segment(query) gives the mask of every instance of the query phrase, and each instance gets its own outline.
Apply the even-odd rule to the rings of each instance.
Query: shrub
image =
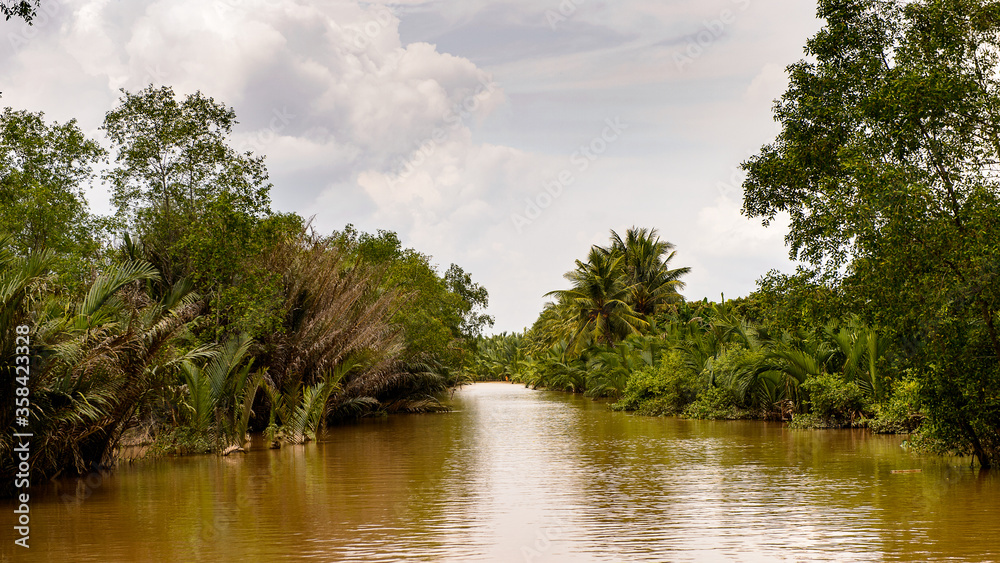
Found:
[[[874,432],[887,434],[894,433],[910,433],[917,429],[923,418],[920,409],[920,401],[919,397],[920,389],[919,382],[913,379],[906,378],[896,383],[893,387],[891,396],[886,400],[875,405],[874,410],[876,417],[869,421],[869,426]]]
[[[700,419],[733,419],[744,418],[747,414],[738,408],[736,395],[731,389],[719,387],[708,387],[684,411],[684,417]]]
[[[837,375],[822,373],[822,374],[809,377],[801,386],[808,394],[811,414],[821,417],[837,419],[852,419],[868,409],[862,392],[855,382],[847,382]]]
[[[846,425],[839,420],[829,417],[821,416],[810,413],[794,413],[788,425],[791,429],[812,429],[835,428],[841,428]]]
[[[855,382],[847,382],[840,375],[825,373],[809,376],[801,386],[808,396],[807,403],[810,409],[808,413],[798,413],[794,415],[789,426],[793,428],[839,428],[853,426],[866,422],[863,413],[869,410],[864,394]]]
[[[695,399],[701,386],[696,375],[685,366],[676,351],[665,355],[656,366],[643,368],[634,372],[630,375],[621,400],[611,406],[612,410],[625,411],[636,411],[640,414],[656,416],[678,414]]]

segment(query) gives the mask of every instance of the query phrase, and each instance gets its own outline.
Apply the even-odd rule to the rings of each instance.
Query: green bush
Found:
[[[876,417],[869,421],[869,426],[874,432],[887,434],[894,433],[910,433],[917,429],[923,418],[920,409],[920,401],[919,397],[920,389],[919,382],[913,379],[904,379],[894,384],[891,396],[886,400],[875,405],[874,410]]]
[[[622,399],[610,406],[612,410],[623,411],[635,411],[639,414],[656,416],[678,414],[697,397],[701,385],[697,377],[685,366],[676,351],[665,355],[656,366],[643,368],[630,374]]]
[[[712,360],[709,368],[703,373],[703,377],[710,378],[712,386],[733,388],[740,373],[748,366],[758,361],[763,354],[749,350],[741,344],[727,344]]]
[[[867,409],[866,401],[861,390],[855,382],[847,382],[837,375],[825,373],[809,377],[801,386],[809,396],[810,414],[820,417],[844,420],[849,420],[855,418]]]
[[[177,455],[207,453],[213,451],[213,438],[210,433],[198,432],[186,427],[177,427],[169,429],[157,437],[152,446],[152,451],[158,454],[173,454]]]
[[[734,419],[743,418],[747,415],[737,407],[738,400],[734,392],[728,388],[716,387],[708,387],[684,411],[684,417],[700,419]]]
[[[798,429],[812,429],[835,428],[842,428],[846,424],[837,419],[831,417],[821,416],[810,413],[794,413],[788,425],[789,428]]]

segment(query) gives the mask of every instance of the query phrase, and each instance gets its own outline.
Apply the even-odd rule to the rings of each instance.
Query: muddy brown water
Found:
[[[861,431],[792,431],[776,423],[707,421],[639,417],[608,411],[605,405],[581,397],[492,382],[464,388],[454,394],[452,413],[397,416],[331,429],[320,442],[278,450],[256,449],[244,455],[168,458],[121,467],[113,475],[66,481],[32,489],[30,549],[14,548],[11,527],[6,525],[3,559],[13,561],[353,561],[915,561],[1000,561],[1000,475],[969,468],[968,460],[914,455],[900,448],[901,436],[874,436]],[[0,505],[12,523],[13,504]]]

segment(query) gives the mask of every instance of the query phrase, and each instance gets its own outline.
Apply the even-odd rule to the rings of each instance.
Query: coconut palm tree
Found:
[[[582,334],[590,334],[595,342],[610,345],[649,325],[637,314],[628,303],[631,291],[623,271],[623,257],[608,253],[595,246],[590,251],[587,262],[576,261],[576,269],[563,276],[573,284],[571,289],[548,292],[545,296],[555,296],[573,307],[576,319],[575,330],[569,341],[572,345]]]
[[[611,246],[599,250],[606,255],[621,257],[622,262],[621,266],[625,276],[629,294],[628,303],[637,314],[647,319],[666,305],[679,302],[682,298],[679,292],[685,286],[680,278],[690,272],[690,268],[686,267],[672,269],[668,266],[675,255],[674,244],[661,240],[656,229],[638,228],[634,227],[627,230],[624,240],[616,231],[611,230]]]

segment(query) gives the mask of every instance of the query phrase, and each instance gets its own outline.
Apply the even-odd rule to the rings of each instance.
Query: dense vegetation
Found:
[[[806,59],[789,67],[790,87],[774,107],[781,134],[745,163],[744,214],[767,222],[788,214],[790,256],[803,264],[795,274],[767,273],[752,294],[741,299],[691,302],[681,296],[688,268],[674,266],[674,250],[655,229],[631,228],[578,260],[530,330],[485,337],[487,292],[456,264],[440,273],[428,255],[406,248],[393,232],[363,233],[351,227],[321,236],[301,216],[273,211],[264,157],[234,150],[229,139],[237,119],[232,109],[200,93],[179,99],[168,86],[123,93],[102,124],[110,150],[84,135],[75,122],[49,123],[41,113],[5,109],[0,124],[0,395],[15,397],[18,325],[31,327],[28,428],[34,435],[30,470],[33,481],[114,464],[123,444],[149,443],[155,452],[225,452],[245,445],[250,431],[261,431],[274,444],[305,442],[331,422],[370,414],[439,410],[436,394],[468,378],[508,381],[608,398],[612,408],[652,415],[786,420],[801,427],[864,426],[880,432],[912,432],[925,448],[973,456],[984,469],[1000,462],[1000,177],[1000,3],[984,0],[820,0],[819,15],[827,24],[806,46]],[[107,218],[91,214],[83,193],[98,177],[111,188],[115,213]],[[15,472],[10,431],[0,436],[0,465],[5,476]],[[38,3],[6,2],[3,15],[28,18]],[[15,404],[0,405],[0,427],[16,429]]]
[[[651,231],[631,230],[623,247],[615,234],[611,247],[597,248],[567,276],[573,287],[559,292],[526,334],[482,339],[471,371],[481,378],[509,377],[526,383],[616,398],[614,408],[713,417],[788,417],[801,425],[866,425],[881,431],[918,429],[925,446],[974,457],[984,469],[1000,463],[1000,336],[996,333],[1000,306],[1000,177],[1000,80],[1000,3],[983,0],[820,0],[818,14],[827,24],[806,44],[806,59],[789,67],[790,85],[774,109],[782,132],[746,163],[744,214],[768,223],[780,213],[791,217],[790,255],[804,264],[796,275],[767,274],[753,295],[723,303],[687,303],[667,290],[666,246]],[[631,254],[660,257],[645,261],[628,258]]]
[[[655,415],[676,414],[699,418],[789,418],[799,425],[836,427],[868,424],[884,430],[910,430],[922,418],[908,383],[898,384],[911,395],[891,393],[892,379],[882,371],[886,356],[886,340],[856,316],[835,317],[836,295],[827,296],[830,290],[801,276],[789,277],[774,273],[762,280],[760,289],[749,297],[717,303],[684,301],[678,292],[688,268],[671,268],[672,246],[660,240],[656,230],[632,228],[623,238],[613,231],[610,246],[592,248],[587,262],[578,261],[576,269],[566,274],[573,288],[549,293],[555,297],[527,333],[480,338],[469,370],[481,379],[519,381],[531,386],[565,390],[614,399],[612,408]],[[823,309],[799,309],[804,301]]]
[[[0,407],[0,426],[32,432],[31,478],[36,481],[59,474],[81,473],[113,464],[123,444],[145,443],[162,452],[228,451],[246,445],[249,431],[263,431],[275,445],[312,440],[325,423],[371,414],[443,409],[434,396],[454,384],[469,341],[493,321],[479,311],[487,305],[487,292],[456,264],[441,274],[428,256],[404,247],[394,232],[362,233],[352,227],[326,236],[317,235],[304,218],[270,209],[268,173],[262,156],[234,151],[229,140],[236,117],[231,108],[199,93],[179,99],[169,87],[149,88],[137,93],[126,92],[102,124],[112,151],[85,137],[75,122],[47,123],[43,114],[6,109],[0,117],[0,361],[2,396],[13,398],[15,387],[16,327],[30,327],[29,412],[16,414],[12,400]],[[109,160],[101,176],[111,186],[116,213],[110,217],[93,216],[84,198],[84,189],[96,179],[95,168]],[[0,439],[3,474],[15,474],[10,431]],[[16,418],[26,414],[28,428],[15,427]]]

